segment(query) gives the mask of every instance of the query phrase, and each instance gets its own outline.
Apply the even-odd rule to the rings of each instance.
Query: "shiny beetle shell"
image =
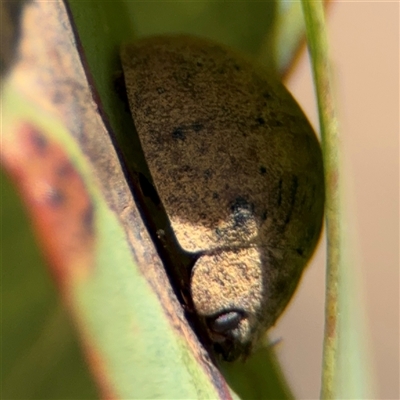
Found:
[[[303,112],[286,89],[249,60],[230,49],[210,41],[186,36],[161,36],[141,40],[123,47],[121,57],[131,112],[156,189],[166,211],[176,238],[183,250],[198,255],[191,273],[190,291],[196,312],[205,326],[216,351],[229,361],[248,353],[263,333],[274,323],[289,301],[298,283],[302,272],[316,245],[321,229],[324,204],[324,185],[322,155],[318,141]]]

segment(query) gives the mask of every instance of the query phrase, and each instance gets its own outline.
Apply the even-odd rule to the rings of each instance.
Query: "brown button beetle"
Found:
[[[229,361],[248,353],[263,333],[274,323],[289,301],[297,285],[303,270],[315,247],[321,231],[324,203],[324,184],[322,154],[316,136],[300,108],[286,89],[278,82],[268,77],[263,69],[230,49],[206,40],[184,36],[161,36],[144,39],[123,47],[121,56],[130,107],[152,177],[181,249],[198,256],[191,274],[190,290],[196,312],[205,325],[216,351]]]

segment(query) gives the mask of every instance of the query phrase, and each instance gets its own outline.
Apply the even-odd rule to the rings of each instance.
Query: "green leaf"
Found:
[[[1,237],[1,327],[2,336],[1,347],[1,397],[5,399],[26,399],[33,398],[48,399],[79,398],[92,399],[98,396],[82,356],[70,321],[64,308],[61,306],[59,296],[45,268],[43,257],[40,253],[24,208],[19,195],[4,171],[0,171],[1,206],[0,211]]]

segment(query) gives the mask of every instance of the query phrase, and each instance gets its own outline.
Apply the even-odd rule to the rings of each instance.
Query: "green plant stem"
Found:
[[[339,152],[338,126],[336,117],[332,82],[328,54],[327,34],[325,28],[324,10],[322,1],[301,0],[306,24],[307,39],[312,65],[318,105],[322,145],[324,156],[325,179],[326,185],[326,219],[327,241],[327,258],[325,324],[321,399],[330,399],[335,398],[335,385],[337,378],[338,352],[338,299],[339,273],[343,261],[342,234],[342,215],[340,195]]]

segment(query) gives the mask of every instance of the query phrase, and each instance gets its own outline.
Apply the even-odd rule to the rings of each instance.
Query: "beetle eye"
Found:
[[[209,319],[208,324],[209,327],[213,332],[223,334],[233,330],[238,327],[240,321],[244,318],[243,314],[237,311],[229,311]]]

